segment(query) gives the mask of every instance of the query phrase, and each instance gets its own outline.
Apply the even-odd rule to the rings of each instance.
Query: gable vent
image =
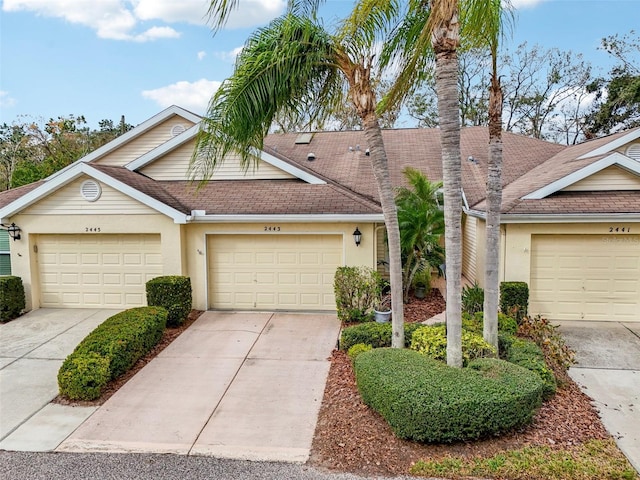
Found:
[[[627,153],[626,151],[627,156],[635,160],[640,161],[640,143],[634,143],[636,144],[631,144],[627,149]]]
[[[100,185],[96,182],[92,180],[88,180],[83,182],[80,188],[80,192],[83,198],[89,202],[93,202],[99,199],[101,195],[101,189]]]
[[[172,125],[171,132],[172,137],[178,136],[179,135],[185,132],[186,130],[185,126],[181,124],[177,124],[173,126]]]

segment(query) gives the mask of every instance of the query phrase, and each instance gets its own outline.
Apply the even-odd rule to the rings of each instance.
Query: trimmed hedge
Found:
[[[370,345],[374,348],[390,347],[392,338],[392,323],[380,323],[368,322],[348,327],[343,329],[340,338],[340,349],[347,352],[352,346],[360,343]],[[404,327],[405,343],[405,347],[410,344],[413,332],[424,325],[417,323],[405,323]]]
[[[168,311],[167,327],[179,327],[187,318],[192,308],[192,290],[190,278],[185,276],[163,276],[152,279],[146,283],[146,288],[147,304],[150,306],[159,306],[164,308]]]
[[[462,328],[469,331],[483,335],[483,320],[484,312],[478,312],[473,315],[462,312]],[[512,334],[516,334],[518,327],[517,320],[500,312],[498,314],[498,332],[502,332]]]
[[[384,348],[362,353],[355,358],[354,367],[358,388],[365,403],[382,415],[399,438],[423,442],[448,442],[472,440],[506,431],[529,423],[541,402],[542,385],[538,376],[519,366],[497,359],[480,359],[472,361],[467,368],[453,368],[411,350]]]
[[[26,307],[25,293],[23,284],[20,277],[12,276],[2,276],[0,279],[0,322],[7,322],[18,317]]]
[[[527,315],[529,298],[529,289],[526,282],[500,282],[500,310],[505,314],[515,317],[518,322],[525,316]]]
[[[543,400],[551,397],[557,391],[557,382],[553,372],[546,364],[544,354],[538,345],[533,341],[506,334],[499,334],[499,347],[502,358],[509,362],[520,366],[538,375],[543,384]]]
[[[87,336],[64,361],[58,373],[58,384],[60,394],[72,400],[92,400],[98,398],[106,384],[126,372],[142,357],[152,349],[161,340],[167,321],[167,311],[160,307],[140,307],[121,312],[107,319]]]

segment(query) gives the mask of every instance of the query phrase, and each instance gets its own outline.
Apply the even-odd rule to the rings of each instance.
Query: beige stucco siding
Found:
[[[109,214],[120,215],[125,214],[129,215],[136,214],[155,214],[155,210],[108,186],[99,182],[102,192],[100,198],[92,202],[85,200],[80,193],[81,184],[89,177],[82,177],[59,189],[23,211],[23,215],[84,215]]]
[[[611,166],[563,189],[563,191],[600,191],[623,190],[640,190],[640,176],[639,176],[617,166]]]
[[[173,138],[172,129],[181,124],[186,130],[195,124],[179,116],[175,115],[147,131],[142,135],[130,141],[106,155],[96,160],[95,163],[114,166],[123,166],[155,148],[160,145]]]
[[[191,158],[195,145],[195,141],[191,141],[179,147],[147,166],[141,169],[141,173],[157,180],[185,180],[190,179],[189,168]],[[261,160],[256,169],[251,166],[246,172],[240,165],[239,157],[230,154],[215,171],[211,180],[238,180],[261,179],[290,179],[294,176]]]

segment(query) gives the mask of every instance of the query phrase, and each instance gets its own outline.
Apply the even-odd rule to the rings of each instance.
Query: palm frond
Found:
[[[335,47],[333,39],[324,29],[309,19],[289,14],[275,20],[269,25],[255,32],[249,39],[237,60],[234,73],[224,82],[211,100],[196,141],[196,147],[191,165],[191,177],[208,178],[228,154],[238,154],[242,167],[246,169],[257,162],[257,152],[263,147],[263,140],[278,112],[288,112],[299,115],[300,105],[313,105],[314,111],[303,113],[312,118],[327,114],[327,105],[343,95],[342,80],[335,64]],[[315,102],[301,101],[312,97]]]

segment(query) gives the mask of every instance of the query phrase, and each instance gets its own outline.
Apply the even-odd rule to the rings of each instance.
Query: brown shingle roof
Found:
[[[374,202],[354,194],[343,188],[332,184],[312,185],[300,180],[262,180],[258,181],[246,180],[210,181],[198,189],[197,185],[187,181],[159,182],[166,191],[193,210],[205,210],[208,215],[287,214],[381,214],[381,207]]]
[[[45,182],[42,180],[30,184],[8,190],[6,191],[0,192],[0,208],[1,208],[18,199],[36,188]]]
[[[543,199],[529,200],[523,200],[519,202],[509,210],[508,214],[605,214],[640,213],[640,191],[586,191],[584,192],[557,192]]]

